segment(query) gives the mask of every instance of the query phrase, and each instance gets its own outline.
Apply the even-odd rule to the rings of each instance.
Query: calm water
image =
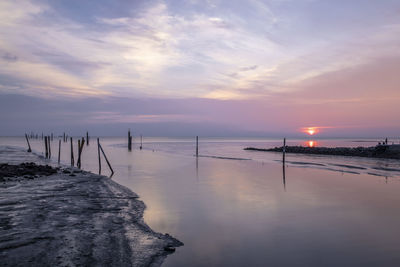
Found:
[[[133,151],[128,153],[126,140],[122,138],[101,138],[101,143],[116,172],[111,178],[135,191],[146,204],[145,220],[154,230],[175,236],[186,244],[165,260],[164,266],[400,266],[400,161],[396,160],[300,155],[287,155],[287,165],[282,166],[280,153],[253,152],[242,150],[246,146],[265,147],[281,146],[281,140],[245,139],[200,139],[200,155],[248,159],[244,160],[232,160],[209,157],[193,158],[195,150],[194,139],[145,138],[142,151],[136,142]],[[93,137],[90,145],[84,147],[82,163],[84,169],[98,172],[97,147]],[[316,140],[313,145],[328,146],[373,146],[378,140]],[[11,138],[1,137],[0,145],[26,146],[24,138]],[[62,143],[62,162],[69,165],[70,144]],[[41,154],[44,146],[42,140],[32,140],[32,147],[36,153]],[[58,152],[58,140],[52,143],[53,160]],[[294,140],[287,143],[309,145],[308,140]],[[103,174],[110,174],[103,160]]]

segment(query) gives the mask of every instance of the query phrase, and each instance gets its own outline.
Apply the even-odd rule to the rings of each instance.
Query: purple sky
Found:
[[[90,130],[103,135],[124,135],[127,128],[149,135],[216,135],[303,136],[302,127],[321,127],[318,135],[334,137],[363,137],[400,136],[400,1],[278,0],[229,1],[225,0],[152,1],[3,0],[0,4],[0,135],[19,135],[27,131],[68,131],[78,134]]]

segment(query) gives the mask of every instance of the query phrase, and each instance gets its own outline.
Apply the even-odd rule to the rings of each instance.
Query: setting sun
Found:
[[[302,128],[302,132],[306,133],[310,135],[314,135],[314,134],[318,133],[319,130],[318,127],[304,127],[306,128]]]

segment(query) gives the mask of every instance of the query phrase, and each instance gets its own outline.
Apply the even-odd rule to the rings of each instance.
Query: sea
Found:
[[[196,137],[179,138],[159,137],[144,137],[141,144],[140,137],[134,136],[132,151],[128,151],[127,137],[99,137],[99,141],[114,171],[110,178],[134,191],[146,205],[144,220],[154,231],[170,234],[183,242],[184,246],[179,248],[164,261],[163,266],[400,266],[400,160],[318,155],[286,154],[286,161],[282,163],[282,153],[270,152],[246,151],[245,147],[269,148],[282,146],[283,139],[253,138],[225,138],[199,137],[199,156],[196,157]],[[287,145],[342,147],[376,146],[381,139],[287,139]],[[82,169],[99,174],[97,137],[90,137],[88,145],[84,144],[81,159]],[[51,146],[51,157],[48,164],[57,165],[59,146],[61,165],[71,165],[71,141],[63,142],[62,137],[54,136]],[[28,149],[25,137],[0,137],[0,146],[14,146]],[[45,144],[41,137],[29,140],[34,154],[44,157]],[[101,174],[111,176],[111,171],[101,154]],[[77,141],[79,137],[73,137],[74,160],[76,164],[78,147]],[[388,142],[399,143],[399,139]]]

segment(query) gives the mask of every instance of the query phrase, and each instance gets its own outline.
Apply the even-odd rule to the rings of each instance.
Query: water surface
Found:
[[[295,155],[288,154],[286,165],[282,165],[280,153],[244,151],[244,147],[251,146],[267,148],[281,145],[281,140],[241,138],[232,139],[200,138],[200,155],[205,157],[194,158],[195,147],[194,138],[145,138],[142,151],[136,142],[132,152],[127,151],[126,139],[120,138],[100,138],[115,171],[113,179],[138,193],[147,206],[145,220],[153,230],[173,235],[186,244],[164,262],[164,266],[359,266],[400,266],[400,205],[400,160],[329,156]],[[98,172],[97,149],[93,137],[90,145],[84,147],[82,162],[84,169]],[[377,144],[377,140],[317,140],[316,145],[327,146],[369,146]],[[23,138],[0,138],[0,145],[11,145],[26,146]],[[62,163],[69,164],[70,144],[62,143]],[[44,146],[42,140],[32,140],[32,146],[35,153],[42,154]],[[58,141],[52,141],[53,161],[58,152]],[[307,144],[309,140],[289,140],[288,145]],[[104,174],[110,174],[103,160],[102,169]],[[214,157],[240,158],[249,160],[220,159]]]

